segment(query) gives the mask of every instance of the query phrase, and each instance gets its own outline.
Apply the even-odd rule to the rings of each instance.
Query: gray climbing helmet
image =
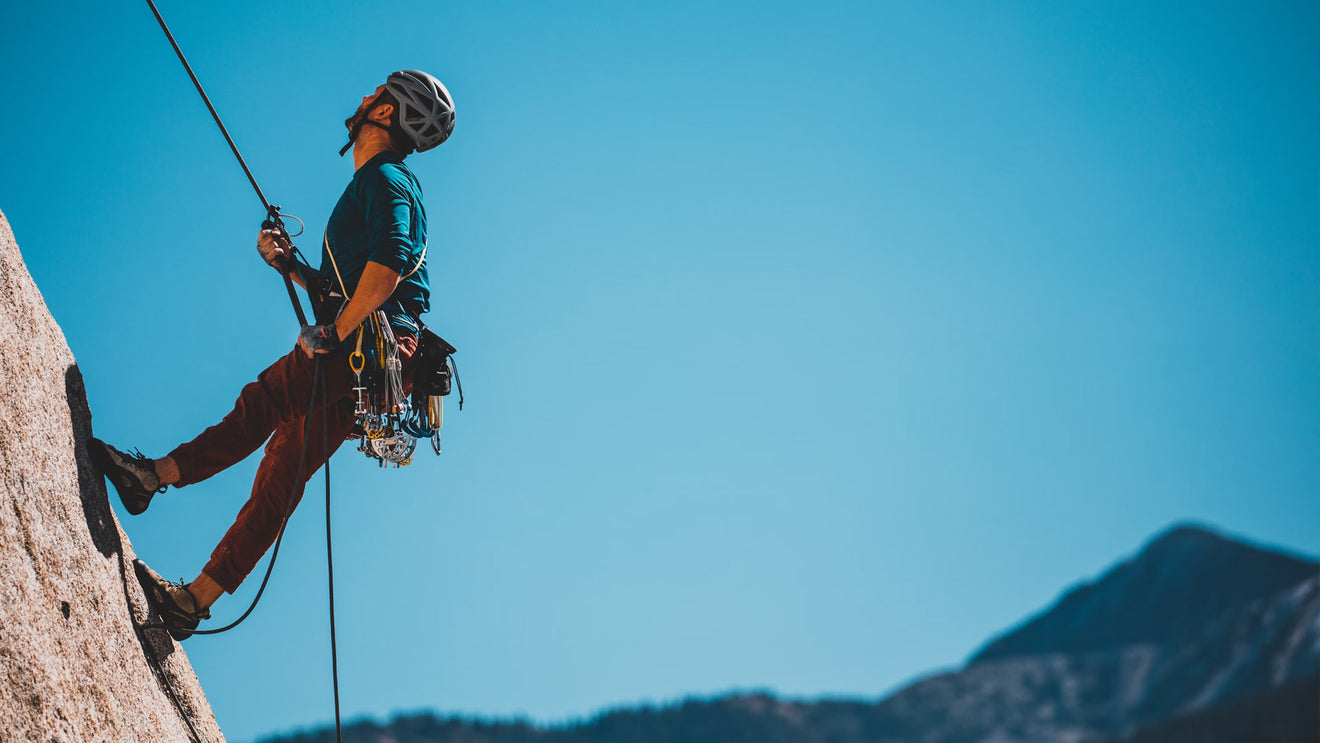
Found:
[[[387,79],[386,88],[398,102],[398,125],[414,144],[418,152],[429,150],[444,142],[452,133],[455,122],[455,110],[452,98],[443,84],[432,75],[418,70],[403,70],[392,73]]]

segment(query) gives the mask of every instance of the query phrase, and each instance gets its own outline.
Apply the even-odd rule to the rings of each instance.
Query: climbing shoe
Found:
[[[169,582],[154,571],[139,559],[134,559],[135,572],[152,605],[160,616],[171,636],[176,640],[183,640],[191,636],[201,620],[210,618],[211,614],[208,609],[196,610],[196,599],[182,582],[177,583]]]
[[[155,494],[166,492],[167,486],[161,484],[150,458],[135,450],[131,453],[122,452],[96,438],[88,440],[88,450],[95,464],[114,486],[129,514],[136,515],[144,513]]]

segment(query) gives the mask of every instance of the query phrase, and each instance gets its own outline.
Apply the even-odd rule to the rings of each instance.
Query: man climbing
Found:
[[[150,459],[139,452],[125,453],[96,439],[89,440],[89,453],[114,486],[129,514],[144,513],[155,494],[202,481],[242,460],[265,442],[266,446],[249,499],[199,575],[188,584],[169,582],[139,561],[136,572],[175,639],[190,637],[223,592],[234,593],[275,539],[285,520],[302,496],[305,483],[353,431],[357,399],[346,341],[360,340],[359,327],[381,310],[397,343],[404,388],[410,387],[422,313],[429,309],[429,279],[425,261],[427,225],[419,182],[404,163],[406,155],[435,148],[449,137],[456,120],[452,98],[439,80],[419,70],[397,71],[365,98],[346,124],[352,149],[355,173],[328,220],[319,271],[296,259],[291,243],[277,230],[261,230],[257,247],[263,259],[274,267],[290,266],[290,276],[311,295],[318,324],[302,327],[295,348],[243,388],[232,411],[219,422],[162,458]],[[326,392],[309,411],[318,374]],[[345,298],[342,309],[327,295]]]

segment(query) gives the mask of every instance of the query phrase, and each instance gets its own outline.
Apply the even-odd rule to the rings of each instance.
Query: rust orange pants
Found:
[[[246,458],[265,442],[265,450],[250,495],[233,524],[213,552],[203,572],[232,595],[274,541],[292,498],[295,506],[301,499],[306,483],[346,439],[353,429],[356,398],[353,388],[355,381],[344,352],[337,351],[321,356],[325,387],[325,400],[318,395],[311,417],[302,477],[299,482],[298,469],[303,452],[303,430],[311,403],[316,363],[297,347],[267,368],[242,390],[232,410],[219,422],[170,453],[180,472],[179,487],[200,482]],[[411,390],[416,337],[397,334],[406,390]]]

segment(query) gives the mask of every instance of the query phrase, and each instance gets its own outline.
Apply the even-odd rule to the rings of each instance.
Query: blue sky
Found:
[[[1320,17],[1315,3],[1059,3],[413,3],[165,2],[161,8],[270,199],[308,222],[311,247],[351,173],[341,122],[389,70],[414,66],[437,74],[455,95],[459,125],[448,144],[408,160],[424,186],[431,228],[432,326],[457,346],[469,406],[448,411],[444,456],[381,472],[347,446],[335,460],[336,567],[342,699],[347,717],[414,709],[561,720],[609,706],[758,686],[793,695],[878,695],[918,673],[959,662],[980,643],[1177,520],[1193,519],[1300,552],[1320,553]],[[297,329],[280,284],[252,249],[262,210],[144,3],[26,4],[6,9],[0,28],[0,137],[10,143],[0,181],[0,205],[84,372],[98,436],[160,455],[221,417],[242,385],[291,346]],[[313,494],[295,514],[267,598],[240,630],[185,644],[226,735],[236,741],[331,720],[322,502]],[[142,517],[120,516],[138,552],[167,577],[194,576],[248,494],[253,459],[205,483],[165,495]],[[238,615],[257,579],[214,607],[218,619]]]

